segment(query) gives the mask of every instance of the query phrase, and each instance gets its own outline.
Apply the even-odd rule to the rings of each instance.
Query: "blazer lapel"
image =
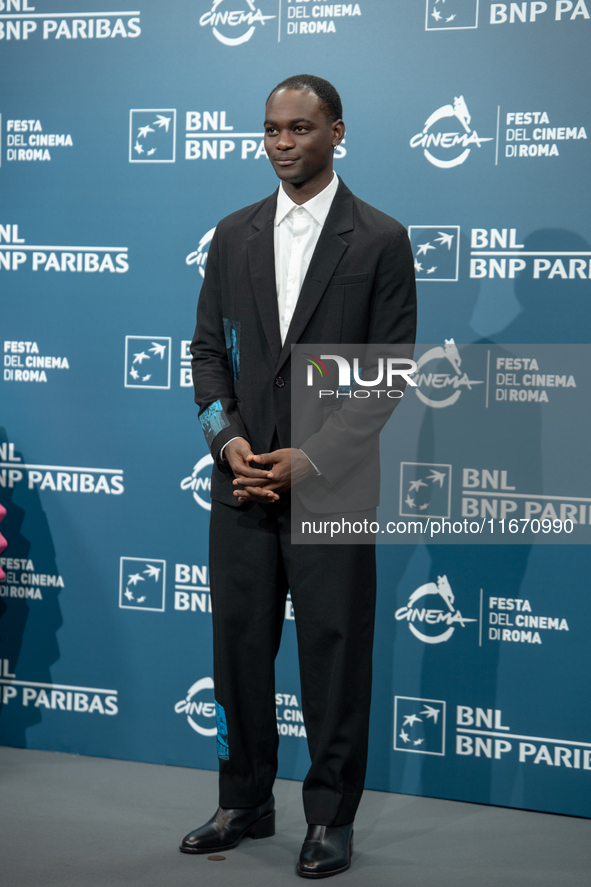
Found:
[[[311,260],[286,337],[285,343],[279,355],[277,369],[281,367],[289,357],[291,352],[291,345],[299,340],[318,305],[342,256],[349,244],[339,235],[353,229],[353,195],[341,180],[336,194]]]
[[[267,199],[253,220],[253,225],[257,229],[247,240],[248,261],[250,274],[258,310],[267,342],[273,359],[277,360],[281,350],[281,341],[275,273],[274,248],[274,221],[276,205],[276,193]]]

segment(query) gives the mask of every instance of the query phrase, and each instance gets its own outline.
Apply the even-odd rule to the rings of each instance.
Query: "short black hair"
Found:
[[[324,79],[313,75],[303,74],[289,77],[277,85],[272,91],[267,99],[267,102],[278,91],[284,89],[300,90],[303,91],[307,90],[313,92],[319,100],[328,119],[334,122],[342,118],[342,104],[340,96],[336,89],[331,83]]]

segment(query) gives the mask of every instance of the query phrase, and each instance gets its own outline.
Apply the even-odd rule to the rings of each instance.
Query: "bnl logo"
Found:
[[[132,557],[120,557],[119,608],[164,612],[165,606],[166,561],[158,559],[147,559]]]
[[[415,274],[417,281],[446,282],[457,282],[459,269],[459,238],[460,230],[459,226],[411,226],[409,228],[409,236],[414,258]]]
[[[129,134],[129,163],[174,163],[176,158],[176,109],[131,109],[130,113]]]
[[[126,336],[125,345],[125,387],[136,388],[163,389],[170,389],[171,361],[171,337],[143,336]]]
[[[442,756],[445,754],[445,728],[446,706],[445,701],[401,696],[396,696],[394,702],[394,750]]]
[[[451,496],[451,484],[452,466],[448,464],[401,462],[400,467],[400,491],[399,512],[400,516],[415,516],[445,518],[450,518]]]
[[[441,0],[426,0],[425,30],[470,29],[478,28],[478,12],[479,0]]]

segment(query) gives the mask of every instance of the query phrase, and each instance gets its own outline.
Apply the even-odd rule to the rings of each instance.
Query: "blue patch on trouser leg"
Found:
[[[216,711],[217,731],[217,750],[218,758],[225,760],[229,760],[228,732],[225,712],[223,707],[215,700]]]

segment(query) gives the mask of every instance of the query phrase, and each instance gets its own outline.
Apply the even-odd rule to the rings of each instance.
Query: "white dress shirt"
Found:
[[[302,205],[295,204],[280,185],[279,187],[274,226],[274,247],[275,271],[281,339],[282,345],[284,343],[310,262],[339,185],[338,177],[333,170],[333,176],[328,186],[318,194]],[[234,437],[221,448],[219,456],[224,461],[224,450]],[[316,474],[320,473],[312,462]]]
[[[280,185],[279,189],[274,224],[274,246],[275,270],[281,339],[283,345],[297,304],[300,293],[311,259],[337,190],[339,181],[337,175],[333,171],[333,178],[325,189],[302,205],[295,204]]]

